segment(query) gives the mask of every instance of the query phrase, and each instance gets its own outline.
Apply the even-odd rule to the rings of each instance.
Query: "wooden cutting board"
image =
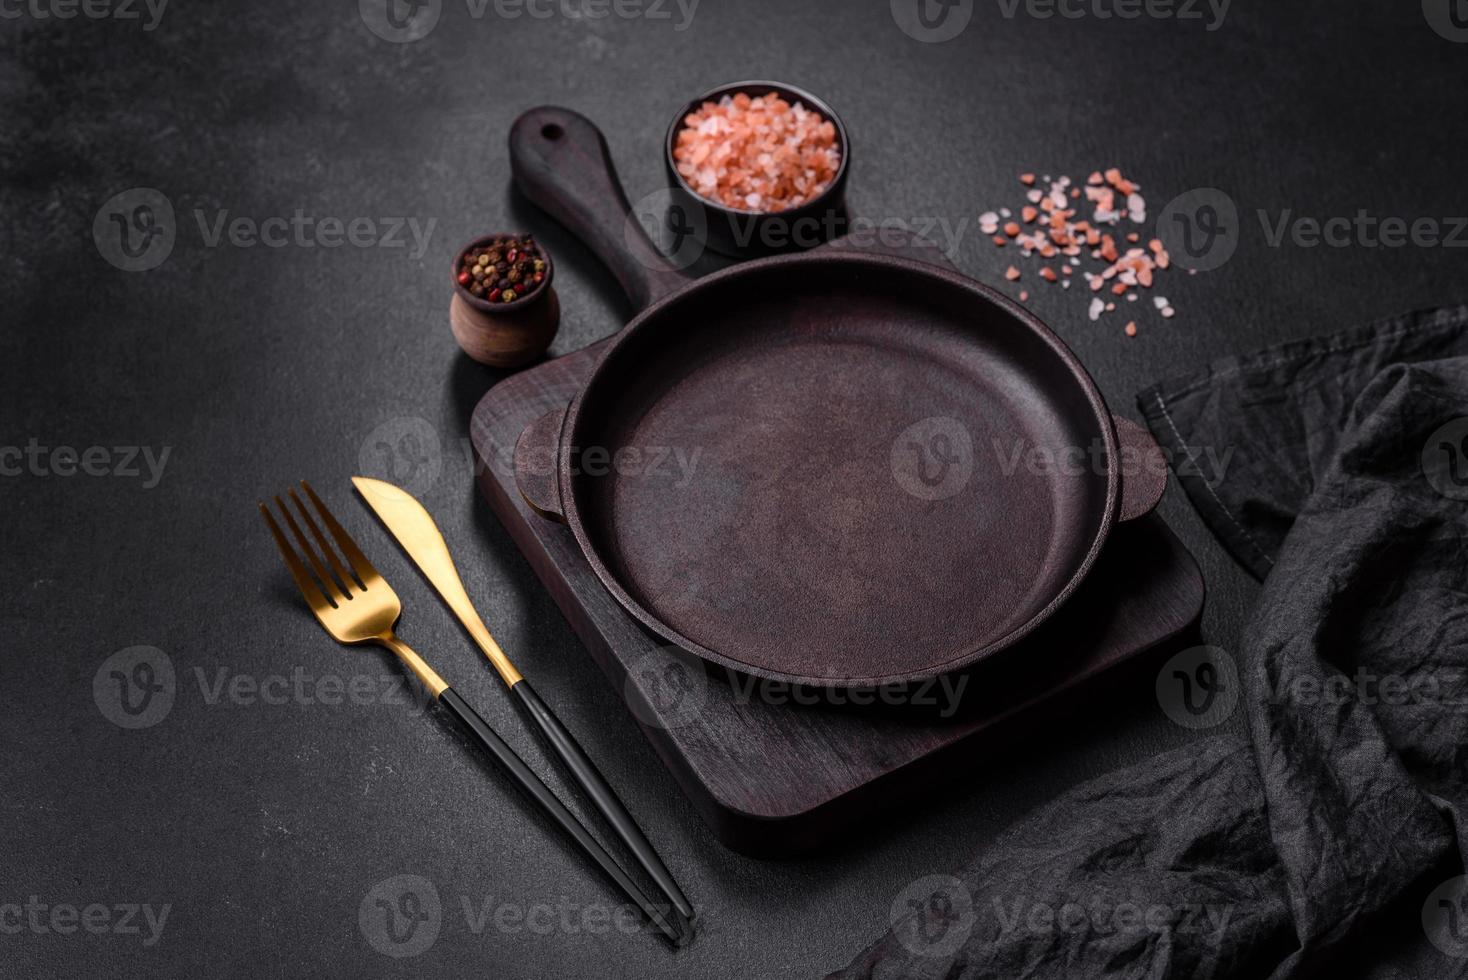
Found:
[[[622,695],[654,748],[722,842],[745,853],[774,856],[795,853],[860,826],[864,818],[942,779],[958,754],[977,751],[1002,725],[1059,711],[1078,690],[1180,636],[1198,621],[1205,591],[1196,561],[1156,515],[1117,527],[1089,578],[1061,611],[1020,645],[962,675],[900,698],[873,696],[873,704],[830,703],[820,692],[794,691],[703,665],[646,632],[607,594],[584,560],[568,528],[536,515],[520,494],[513,478],[513,451],[519,435],[530,422],[569,403],[595,364],[605,341],[517,373],[493,387],[474,409],[470,427],[481,490],[608,679]],[[936,248],[916,241],[896,245],[890,240],[868,247],[948,265]]]

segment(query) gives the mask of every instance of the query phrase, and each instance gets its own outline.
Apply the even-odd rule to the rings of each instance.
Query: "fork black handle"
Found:
[[[572,735],[539,697],[528,681],[521,679],[512,689],[553,750],[620,839],[677,910],[685,923],[691,923],[694,917],[693,907],[655,850],[614,791]]]
[[[570,836],[596,864],[643,912],[655,925],[677,945],[686,943],[686,935],[670,922],[664,910],[653,904],[623,869],[512,749],[451,687],[446,687],[437,698],[473,736],[480,746],[505,769],[520,789],[544,810],[559,827]]]

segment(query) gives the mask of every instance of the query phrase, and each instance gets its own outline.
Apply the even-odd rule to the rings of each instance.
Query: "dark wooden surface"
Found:
[[[1155,515],[1117,526],[1091,574],[1055,617],[1019,645],[968,672],[959,696],[951,702],[940,684],[906,690],[914,704],[837,705],[817,691],[800,691],[802,703],[792,703],[790,688],[760,684],[675,651],[639,625],[603,588],[567,527],[538,514],[515,485],[514,447],[527,426],[566,405],[582,385],[608,340],[509,377],[489,391],[475,409],[470,428],[481,490],[692,802],[724,843],[749,854],[789,854],[858,828],[872,811],[899,797],[895,791],[944,782],[956,756],[980,749],[983,737],[1177,636],[1196,621],[1203,604],[1203,584],[1194,560]],[[946,265],[934,248],[917,245],[883,249]]]

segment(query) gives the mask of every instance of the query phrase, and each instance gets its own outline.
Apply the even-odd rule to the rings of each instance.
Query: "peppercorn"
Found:
[[[482,296],[490,302],[510,302],[525,298],[545,281],[548,265],[539,247],[530,236],[497,236],[483,244],[466,250],[456,273],[457,284],[470,289],[471,295]]]

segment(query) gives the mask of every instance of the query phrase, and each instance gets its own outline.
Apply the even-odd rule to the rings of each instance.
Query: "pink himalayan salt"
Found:
[[[773,93],[752,97],[745,92],[721,98],[717,103],[707,102],[684,118],[685,127],[677,135],[674,151],[676,170],[694,191],[706,199],[738,210],[776,212],[806,204],[830,187],[840,167],[840,154],[834,124],[798,102],[793,105]]]

